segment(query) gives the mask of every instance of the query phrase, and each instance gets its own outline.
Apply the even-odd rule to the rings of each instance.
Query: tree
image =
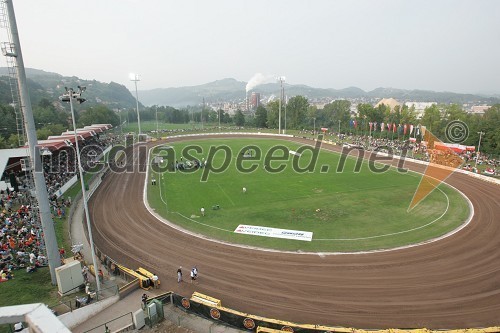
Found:
[[[448,121],[458,120],[465,121],[467,113],[462,109],[462,107],[457,104],[450,104],[443,106],[443,108],[444,118]]]
[[[289,120],[287,128],[300,129],[304,125],[309,105],[308,100],[304,97],[299,95],[299,96],[292,97],[289,101],[287,105],[287,113],[288,113],[287,117]]]
[[[255,126],[258,128],[266,128],[267,126],[267,112],[266,108],[261,105],[257,108],[257,109],[255,113]]]
[[[351,103],[347,100],[336,100],[324,106],[322,112],[319,112],[319,116],[320,122],[324,125],[334,128],[338,130],[339,125],[339,121],[342,128],[346,128],[349,122],[350,118],[350,111]],[[318,118],[317,121],[318,124]]]
[[[431,106],[426,108],[425,107],[424,114],[421,120],[423,125],[425,125],[429,131],[434,132],[432,133],[437,133],[440,128],[441,116],[440,111],[437,105],[436,106],[435,104]]]
[[[416,123],[416,119],[415,106],[413,105],[409,108],[405,103],[402,107],[401,112],[401,123],[406,124],[414,124]]]
[[[114,112],[108,108],[102,105],[97,105],[99,106],[92,107],[80,113],[80,116],[78,120],[78,126],[82,127],[97,123],[100,124],[111,124],[114,126],[118,125],[119,121],[118,115]]]
[[[241,110],[238,109],[234,117],[234,124],[237,126],[244,126],[245,122],[245,118]]]
[[[0,136],[0,149],[4,149],[9,148],[9,147],[6,140],[5,140],[3,136]]]
[[[273,100],[267,104],[268,115],[267,120],[267,127],[270,128],[279,128],[279,123],[278,125],[279,119],[279,101],[277,100]]]

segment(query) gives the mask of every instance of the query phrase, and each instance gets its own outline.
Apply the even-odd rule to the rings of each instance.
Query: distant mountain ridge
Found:
[[[476,94],[462,94],[450,92],[439,92],[423,90],[408,90],[392,88],[377,88],[368,92],[356,87],[348,87],[343,89],[321,88],[316,88],[301,84],[292,85],[285,82],[285,94],[290,97],[301,95],[313,100],[325,102],[336,99],[358,99],[363,102],[373,102],[378,99],[392,97],[401,102],[409,101],[422,102],[455,103],[495,104],[500,102],[500,95],[490,96],[484,96]],[[135,95],[123,85],[115,82],[105,83],[94,80],[84,80],[77,77],[66,77],[59,74],[36,69],[27,68],[26,72],[33,105],[43,98],[56,101],[64,92],[64,86],[76,88],[79,84],[87,87],[85,97],[87,101],[86,106],[91,106],[97,104],[104,104],[112,109],[135,108]],[[232,78],[226,78],[204,84],[192,86],[150,89],[152,90],[139,90],[139,103],[146,106],[157,105],[171,106],[179,108],[187,106],[201,105],[204,98],[207,103],[214,104],[226,102],[242,102],[246,97],[246,83]],[[0,103],[10,103],[11,98],[7,77],[8,73],[7,68],[0,66]],[[279,95],[280,87],[278,83],[266,83],[258,86],[251,90],[260,93],[262,97],[274,95]]]
[[[471,94],[464,94],[449,92],[439,92],[423,90],[408,90],[392,88],[377,88],[368,92],[356,87],[350,87],[342,89],[322,88],[316,88],[300,84],[295,85],[284,84],[286,96],[302,95],[310,99],[359,99],[372,100],[390,97],[394,98],[402,102],[406,101],[448,103],[478,103],[493,104],[500,103],[500,98],[496,96],[486,96]],[[245,99],[245,92],[246,82],[238,81],[230,77],[200,85],[171,88],[162,88],[140,91],[141,101],[146,105],[167,105],[177,107],[201,104],[204,98],[206,102],[213,103],[233,101],[241,101]],[[251,90],[264,95],[278,95],[280,90],[279,83],[266,83],[258,86]]]
[[[65,93],[65,87],[76,89],[78,85],[87,87],[83,97],[87,100],[84,107],[89,107],[99,104],[103,104],[111,109],[136,108],[136,103],[135,98],[125,86],[114,82],[105,83],[94,80],[87,80],[81,79],[75,76],[71,77],[66,77],[59,74],[31,68],[26,68],[27,82],[32,105],[36,105],[43,98],[56,102],[61,95]],[[0,102],[7,104],[12,102],[8,77],[8,69],[5,67],[0,67]]]

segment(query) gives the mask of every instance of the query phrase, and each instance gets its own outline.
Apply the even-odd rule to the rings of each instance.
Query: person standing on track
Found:
[[[181,265],[177,271],[177,281],[178,283],[182,282],[182,267]]]

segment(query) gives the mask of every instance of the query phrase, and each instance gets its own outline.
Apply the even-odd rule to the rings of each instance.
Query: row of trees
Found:
[[[67,130],[73,130],[72,121],[68,106],[66,110],[60,108],[60,104],[56,103],[52,103],[46,99],[42,99],[37,105],[33,106],[33,113],[38,140],[43,140],[53,135],[58,135]],[[5,148],[14,148],[19,146],[19,139],[17,131],[16,117],[15,110],[9,105],[0,104],[0,119],[2,119],[2,125],[0,128],[0,149]],[[108,123],[114,126],[119,125],[119,116],[113,111],[103,105],[98,105],[80,111],[76,111],[76,117],[77,127],[82,127],[96,123]]]
[[[304,96],[295,96],[282,106],[282,128],[299,130],[326,127],[335,132],[340,131],[344,133],[369,134],[369,122],[380,124],[385,123],[424,125],[440,139],[446,141],[446,127],[449,122],[459,120],[467,124],[470,133],[462,144],[478,146],[479,132],[483,132],[481,151],[500,156],[500,104],[494,105],[481,116],[466,113],[461,106],[456,104],[440,105],[436,104],[426,108],[422,118],[418,119],[414,108],[406,105],[391,108],[383,104],[376,107],[370,104],[357,104],[357,115],[351,115],[351,102],[346,100],[337,100],[325,105],[321,110],[311,105]],[[222,110],[215,111],[200,107],[190,107],[181,109],[165,106],[148,107],[141,111],[141,121],[153,121],[157,119],[160,123],[172,123],[177,124],[193,122],[202,122],[217,123],[226,124],[262,128],[278,128],[280,102],[276,100],[264,106],[259,106],[254,115],[245,117],[242,111],[238,110],[235,115],[231,116]],[[53,103],[47,99],[42,99],[33,109],[38,139],[45,139],[51,135],[57,135],[72,127],[69,107],[62,109],[60,103]],[[96,105],[77,112],[77,126],[81,127],[95,123],[109,123],[116,127],[122,121],[137,122],[137,111],[132,109],[115,112],[103,105]],[[2,122],[0,129],[0,148],[16,147],[18,141],[15,112],[11,106],[0,104],[0,118]],[[374,137],[381,136],[381,133],[373,132]],[[356,129],[352,125],[354,120],[357,124]]]
[[[460,144],[478,146],[479,140],[479,132],[483,132],[481,139],[481,151],[500,157],[500,104],[494,105],[486,111],[484,115],[468,114],[459,104],[435,104],[425,109],[423,116],[419,120],[414,108],[406,105],[392,107],[382,104],[376,107],[370,104],[362,103],[357,105],[357,115],[352,115],[350,111],[351,107],[350,101],[344,100],[337,100],[325,105],[323,109],[318,109],[314,106],[309,105],[307,99],[302,96],[297,96],[290,99],[287,105],[282,107],[282,128],[301,130],[326,127],[335,132],[352,133],[366,135],[370,132],[369,123],[377,123],[380,127],[380,123],[403,124],[418,126],[422,125],[443,141],[447,143],[446,130],[449,123],[456,120],[462,121],[468,127],[468,137]],[[274,101],[265,106],[259,106],[253,119],[246,119],[251,124],[260,128],[278,128],[279,101]],[[373,132],[372,136],[379,137],[383,136],[381,132]],[[355,120],[357,124],[356,129],[352,125]]]

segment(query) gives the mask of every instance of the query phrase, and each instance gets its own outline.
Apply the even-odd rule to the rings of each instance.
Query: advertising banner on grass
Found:
[[[312,241],[313,232],[292,230],[275,228],[259,226],[245,225],[239,225],[234,232],[236,233],[267,237],[289,239],[307,241]]]

